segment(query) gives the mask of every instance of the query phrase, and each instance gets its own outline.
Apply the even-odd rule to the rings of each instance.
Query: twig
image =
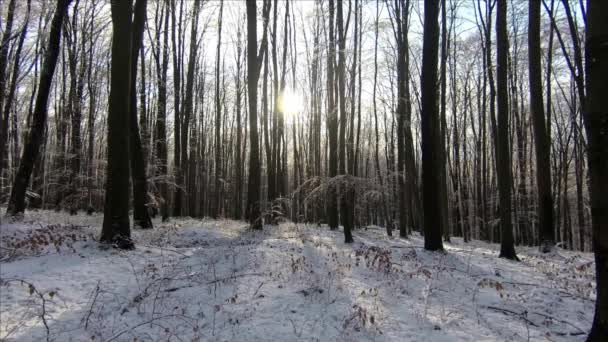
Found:
[[[533,314],[545,317],[555,321],[563,323],[568,325],[578,330],[578,332],[570,333],[557,333],[560,334],[567,334],[572,336],[585,334],[586,332],[582,329],[571,323],[565,320],[556,318],[547,314],[539,312],[529,312],[525,311],[520,313],[503,308],[491,306],[486,306],[486,308],[505,313],[516,315],[523,319],[532,325],[537,327],[541,327],[539,325],[533,322],[526,317],[527,314]]]
[[[255,297],[261,288],[265,283],[265,281],[262,281],[255,291],[252,296],[252,299],[255,298]]]
[[[98,296],[100,288],[99,283],[100,285],[100,281],[99,280],[96,286],[94,297],[87,315],[85,321],[85,330],[88,328],[89,320],[93,310],[93,308],[96,302],[96,300]]]
[[[106,341],[106,342],[110,342],[114,340],[115,340],[122,335],[127,332],[135,329],[139,327],[153,322],[162,319],[170,317],[179,317],[179,315],[171,314],[167,315],[166,315],[150,319],[150,320],[140,323],[132,327],[125,329],[122,331],[116,334]]]
[[[227,280],[234,279],[247,276],[261,276],[266,274],[261,272],[259,273],[249,273],[233,275],[227,277],[215,279],[215,280],[206,283],[209,284],[214,284],[220,282],[222,282]]]
[[[574,328],[581,332],[585,333],[584,330],[569,322],[565,320],[559,319],[544,313],[538,312],[533,312],[531,313],[536,314],[550,319],[553,320],[569,325]]]
[[[537,327],[541,327],[526,317],[523,312],[521,313],[520,313],[503,308],[491,306],[485,306],[485,308],[505,313],[517,316],[525,321],[531,325]]]
[[[261,276],[265,274],[263,273],[247,273],[245,274],[239,274],[221,278],[217,278],[213,280],[206,283],[208,285],[214,284],[215,285],[218,283],[228,280],[235,279],[240,277],[251,276]],[[182,286],[174,287],[163,290],[165,292],[174,292],[181,289],[194,287],[193,286],[195,285],[190,284]],[[255,295],[264,283],[263,281],[262,283],[258,288],[254,294],[255,297]]]
[[[42,321],[46,331],[46,340],[50,342],[50,329],[46,317],[46,304],[47,300],[44,297],[44,293],[40,292],[35,286],[35,285],[27,281],[20,279],[9,279],[4,281],[7,284],[11,282],[18,282],[22,284],[28,285],[28,288],[31,294],[36,294],[42,301],[42,311],[40,317]]]

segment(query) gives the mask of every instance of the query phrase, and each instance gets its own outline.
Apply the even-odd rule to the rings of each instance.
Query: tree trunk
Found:
[[[0,47],[0,109],[4,108],[4,99],[6,84],[6,73],[9,49],[12,32],[13,21],[15,10],[15,0],[10,0],[7,11],[6,23]],[[7,142],[8,138],[8,129],[9,121],[8,112],[1,115],[0,120],[0,177],[1,179],[4,166],[8,164],[3,160],[6,158],[5,154],[8,150]],[[20,62],[16,62],[17,66]]]
[[[216,218],[220,215],[222,190],[222,156],[221,131],[222,123],[220,89],[220,73],[221,51],[222,15],[223,17],[223,0],[220,3],[220,9],[218,19],[218,37],[216,53],[216,65],[215,110],[215,123],[214,130],[215,144],[214,148],[215,152],[214,159],[214,166],[215,170],[214,179],[215,181],[214,186],[212,210],[210,212],[211,217]]]
[[[246,2],[247,10],[247,75],[248,88],[250,136],[251,145],[250,149],[249,168],[248,196],[247,201],[247,216],[253,229],[262,229],[262,220],[260,206],[260,163],[257,120],[257,84],[259,73],[257,50],[257,13],[255,0]]]
[[[337,69],[338,79],[339,105],[340,115],[338,152],[339,162],[339,173],[342,175],[348,175],[346,164],[346,126],[347,120],[345,94],[346,90],[345,77],[345,51],[346,35],[344,25],[342,1],[337,1],[337,17],[336,24],[338,31],[338,71]],[[346,186],[341,186],[340,193],[341,204],[340,209],[340,215],[344,230],[345,243],[353,243],[353,238],[352,236],[353,214],[351,206],[352,196],[351,186],[349,182],[351,178],[347,177],[345,182]]]
[[[421,81],[421,99],[422,111],[421,115],[423,187],[424,233],[425,249],[433,251],[438,250],[443,250],[442,237],[442,232],[447,228],[443,226],[444,221],[443,217],[444,211],[441,206],[442,202],[440,198],[441,182],[445,183],[445,179],[440,179],[443,174],[440,169],[445,167],[439,157],[443,138],[440,135],[440,120],[437,105],[437,96],[438,72],[437,68],[438,58],[439,30],[438,20],[439,12],[439,2],[432,0],[425,0],[424,5],[424,21],[423,54]]]
[[[327,71],[327,76],[328,82],[327,86],[328,106],[327,122],[329,141],[329,177],[332,178],[338,174],[338,126],[337,111],[335,106],[334,93],[335,84],[334,75],[335,51],[334,18],[334,0],[329,0],[329,47]],[[330,186],[329,192],[327,198],[327,214],[329,227],[333,230],[337,229],[339,224],[338,219],[337,190],[334,186]]]
[[[586,35],[585,54],[585,68],[587,79],[587,94],[588,98],[584,108],[584,121],[588,142],[589,188],[591,203],[593,242],[593,248],[595,255],[597,295],[594,320],[587,341],[603,341],[608,335],[608,229],[608,215],[608,196],[608,182],[604,179],[608,172],[608,104],[606,95],[608,91],[608,22],[604,16],[608,11],[608,2],[587,0],[588,20]]]
[[[44,59],[34,112],[30,129],[22,155],[18,171],[13,184],[10,198],[6,212],[7,216],[17,216],[23,214],[25,207],[25,198],[26,190],[30,180],[32,171],[34,164],[38,157],[43,140],[48,115],[47,106],[54,73],[59,53],[62,23],[71,0],[58,0],[55,12],[51,24],[51,30],[49,36],[48,46],[45,53]]]
[[[130,238],[129,197],[129,120],[130,102],[131,55],[132,25],[131,20],[132,6],[131,1],[113,0],[111,6],[113,32],[112,41],[111,78],[109,100],[107,145],[108,143],[108,156],[105,203],[103,225],[100,241],[107,243],[115,243],[120,249],[133,249],[134,245]]]
[[[157,185],[160,195],[160,205],[162,220],[164,221],[168,220],[169,214],[169,195],[167,181],[168,173],[168,169],[167,165],[168,161],[167,151],[166,122],[167,89],[168,50],[169,0],[165,0],[164,19],[164,25],[161,25],[163,13],[158,22],[160,27],[164,27],[163,34],[162,50],[160,46],[160,28],[156,40],[156,45],[158,49],[155,56],[156,61],[158,89],[157,112],[154,137],[156,164],[157,162],[157,177],[164,177]]]
[[[177,9],[176,0],[171,0],[171,18],[172,22],[171,29],[171,35],[173,64],[174,108],[174,162],[173,169],[175,177],[175,188],[173,200],[173,216],[182,216],[183,182],[181,168],[182,169],[180,144],[181,140],[182,117],[181,108],[181,86],[182,66],[181,49],[183,37],[181,28],[183,24],[181,20],[183,5],[183,0],[180,0],[180,19],[176,18]]]
[[[547,134],[543,104],[541,64],[540,35],[540,12],[541,0],[529,0],[528,47],[530,94],[530,106],[534,131],[534,136],[536,159],[536,178],[538,197],[537,213],[539,220],[539,239],[541,243],[541,252],[550,252],[555,242],[553,234],[553,200],[551,192],[550,155],[549,140]]]
[[[496,29],[497,39],[497,101],[498,107],[497,130],[497,172],[499,191],[500,212],[501,244],[500,257],[514,260],[518,260],[514,247],[513,231],[511,215],[511,186],[512,182],[511,159],[509,145],[509,121],[508,76],[508,49],[507,14],[507,0],[498,0]]]
[[[236,138],[235,155],[235,168],[234,181],[235,185],[234,190],[234,218],[238,220],[242,218],[242,186],[243,182],[242,169],[242,131],[241,120],[242,89],[241,80],[242,58],[241,28],[237,27],[237,45],[236,68],[236,75],[235,79],[236,89],[236,101],[235,105],[236,117]]]
[[[144,229],[149,229],[153,227],[147,208],[148,197],[146,167],[137,117],[137,95],[136,91],[137,71],[137,63],[139,52],[143,44],[144,25],[146,20],[146,14],[147,0],[136,0],[134,8],[134,13],[132,32],[132,38],[130,68],[130,83],[129,138],[131,158],[130,159],[133,196],[133,224]]]

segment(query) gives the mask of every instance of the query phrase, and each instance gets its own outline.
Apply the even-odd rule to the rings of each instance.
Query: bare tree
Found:
[[[30,180],[34,164],[39,155],[40,147],[43,142],[44,132],[48,115],[47,108],[48,100],[54,73],[59,53],[62,24],[64,18],[71,0],[58,0],[54,15],[51,24],[51,31],[49,37],[48,46],[44,58],[44,62],[41,75],[32,122],[20,162],[18,171],[12,187],[11,194],[7,209],[6,216],[16,216],[22,214],[25,208],[25,198],[26,190]]]

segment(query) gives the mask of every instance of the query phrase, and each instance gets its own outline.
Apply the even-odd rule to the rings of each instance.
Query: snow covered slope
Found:
[[[593,255],[560,250],[551,256],[539,255],[534,248],[517,248],[522,262],[518,263],[496,258],[498,246],[477,241],[465,245],[459,238],[446,245],[447,254],[424,251],[422,238],[416,235],[407,240],[386,237],[383,229],[377,227],[355,230],[355,244],[345,246],[341,232],[314,225],[297,225],[290,223],[267,227],[261,232],[250,231],[244,222],[179,219],[163,224],[156,222],[154,231],[133,231],[137,250],[128,252],[102,248],[96,241],[101,225],[102,216],[70,216],[53,212],[28,212],[23,222],[2,224],[0,231],[0,339],[10,341],[287,341],[583,341],[593,318],[595,289]]]

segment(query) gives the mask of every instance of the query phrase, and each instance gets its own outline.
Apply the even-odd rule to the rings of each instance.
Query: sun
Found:
[[[293,90],[288,88],[284,90],[283,94],[280,101],[281,110],[288,116],[293,116],[303,111],[304,105],[302,96],[298,93]]]

